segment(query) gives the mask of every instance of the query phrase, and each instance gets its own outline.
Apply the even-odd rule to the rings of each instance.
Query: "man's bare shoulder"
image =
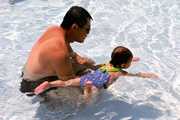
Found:
[[[60,28],[60,26],[56,25],[52,25],[48,27],[47,30],[59,30]]]
[[[53,26],[49,26],[43,35],[44,35],[45,38],[60,37],[63,37],[64,33],[64,32],[61,27],[56,25],[51,25]]]
[[[48,42],[44,43],[43,44],[41,47],[41,48],[40,52],[41,56],[46,56],[45,59],[52,59],[50,60],[57,59],[61,59],[65,57],[65,55],[66,57],[68,52],[66,47],[62,47],[65,45],[60,45],[64,43],[52,42],[46,41]]]
[[[47,60],[48,58],[48,62],[50,60],[56,59],[59,59],[67,55],[65,54],[68,54],[68,51],[67,46],[65,42],[63,32],[59,26],[50,26],[48,29],[48,31],[44,37],[46,40],[41,43],[39,48],[40,54],[42,57],[43,58]]]

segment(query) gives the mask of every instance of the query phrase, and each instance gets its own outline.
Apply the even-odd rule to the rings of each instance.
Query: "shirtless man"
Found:
[[[64,17],[62,22],[60,26],[52,26],[47,29],[44,33],[37,41],[32,48],[24,68],[22,76],[22,80],[20,88],[20,91],[24,93],[29,93],[33,92],[36,87],[43,82],[47,80],[51,80],[51,81],[59,79],[66,80],[73,78],[81,71],[82,71],[86,68],[90,68],[94,67],[94,62],[93,61],[86,58],[82,57],[73,51],[70,45],[70,43],[75,42],[83,43],[85,39],[90,31],[90,23],[92,19],[92,18],[88,12],[83,8],[78,6],[72,6],[68,11]],[[86,67],[81,67],[84,66]]]

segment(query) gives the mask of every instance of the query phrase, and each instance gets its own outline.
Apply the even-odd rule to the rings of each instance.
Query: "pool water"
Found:
[[[0,0],[0,75],[0,120],[86,120],[171,120],[176,120],[180,119],[180,32],[180,0],[100,0],[40,0]],[[21,70],[33,45],[38,37],[44,32],[47,27],[54,24],[59,25],[61,22],[66,11],[73,5],[81,5],[89,11],[93,18],[91,31],[84,44],[73,43],[73,47],[75,51],[95,59],[97,63],[102,63],[107,62],[110,58],[110,53],[115,46],[122,45],[130,48],[133,52],[134,56],[138,56],[141,60],[127,70],[131,72],[148,71],[157,73],[160,77],[159,79],[147,79],[131,77],[124,77],[120,78],[107,90],[103,91],[96,102],[88,106],[77,108],[64,103],[62,104],[58,103],[58,99],[53,103],[40,103],[38,97],[28,97],[18,91],[19,86]]]

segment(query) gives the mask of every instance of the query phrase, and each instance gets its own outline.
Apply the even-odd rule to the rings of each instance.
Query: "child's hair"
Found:
[[[127,63],[129,60],[133,58],[133,55],[131,51],[127,48],[122,46],[119,46],[115,48],[112,53],[111,56],[110,65],[111,63],[114,67],[118,67],[116,66],[119,65]]]

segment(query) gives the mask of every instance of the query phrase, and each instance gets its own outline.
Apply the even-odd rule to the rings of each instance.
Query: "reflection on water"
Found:
[[[20,2],[25,0],[9,0],[9,4],[13,4],[12,5],[19,2]]]
[[[180,118],[179,111],[180,113],[180,84],[179,80],[180,64],[179,58],[180,54],[180,5],[178,0],[141,0],[137,1],[133,0],[116,0],[108,1],[88,0],[90,1],[62,0],[9,0],[0,1],[0,57],[0,91],[1,95],[0,100],[0,119],[5,120],[14,120],[18,119],[27,120],[49,120],[70,119],[77,120],[85,118],[88,120],[115,120],[119,119],[130,120],[148,119],[159,120],[176,120]],[[59,97],[48,102],[39,102],[39,97],[34,97],[30,98],[20,93],[18,89],[19,87],[21,69],[26,60],[31,48],[35,41],[46,28],[50,25],[55,24],[59,25],[65,13],[71,5],[80,5],[86,8],[93,15],[92,30],[83,45],[74,43],[73,48],[78,52],[90,56],[99,63],[103,63],[109,61],[111,50],[118,45],[123,45],[128,47],[133,51],[134,55],[140,57],[141,61],[133,65],[128,71],[134,72],[141,71],[148,71],[155,72],[160,75],[160,79],[124,78],[119,78],[106,92],[106,89],[94,104],[87,106],[80,104],[81,100],[75,99],[78,95],[70,91],[70,96],[73,100],[62,102],[63,99]],[[62,96],[63,91],[58,93]]]

